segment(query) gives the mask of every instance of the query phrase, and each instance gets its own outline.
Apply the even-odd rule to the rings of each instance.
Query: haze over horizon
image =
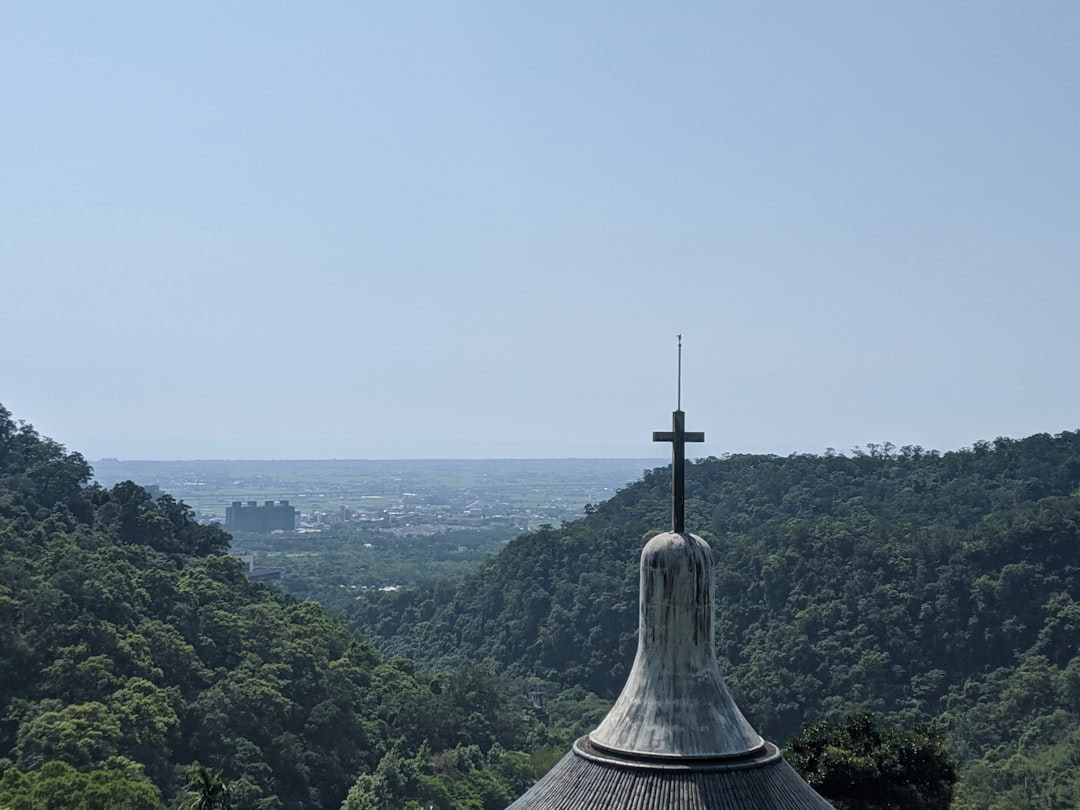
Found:
[[[89,459],[490,458],[665,458],[650,431],[667,429],[675,400],[675,333],[685,334],[682,401],[689,429],[707,433],[690,455],[848,451],[873,441],[952,450],[985,439],[1078,429],[1080,317],[1080,5],[1062,2],[924,5],[689,3],[673,9],[640,3],[364,5],[333,1],[309,9],[283,4],[8,4],[0,8],[0,82],[6,102],[0,192],[2,289],[0,404]]]

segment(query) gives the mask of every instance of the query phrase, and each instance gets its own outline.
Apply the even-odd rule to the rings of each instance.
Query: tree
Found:
[[[16,810],[133,810],[158,810],[162,804],[159,791],[150,783],[129,777],[125,772],[114,768],[82,772],[62,761],[50,761],[37,771],[23,772],[16,768],[7,769],[0,780],[0,807]]]
[[[189,787],[192,794],[189,801],[184,805],[185,810],[227,810],[231,807],[229,799],[229,790],[223,779],[220,771],[210,769],[197,763],[190,769],[191,783]]]
[[[911,732],[894,728],[878,729],[871,712],[858,712],[837,723],[824,720],[808,725],[790,743],[785,755],[790,764],[799,771],[811,786],[841,810],[948,810],[957,778],[955,762],[943,743],[941,730],[924,725]]]
[[[70,705],[54,711],[46,711],[21,724],[18,731],[16,753],[20,767],[39,767],[51,760],[61,760],[77,767],[88,768],[102,765],[119,751],[122,736],[120,719],[99,701]]]

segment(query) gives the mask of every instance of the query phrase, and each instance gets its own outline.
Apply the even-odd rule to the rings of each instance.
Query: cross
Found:
[[[685,413],[681,410],[673,411],[672,432],[653,432],[653,442],[672,442],[672,532],[683,533],[685,529],[685,442],[704,442],[704,432],[685,432]]]
[[[704,432],[685,432],[685,415],[681,408],[681,341],[682,335],[678,335],[679,365],[677,410],[673,412],[672,428],[671,432],[653,432],[653,442],[672,442],[672,531],[678,533],[685,532],[685,442],[704,442]]]

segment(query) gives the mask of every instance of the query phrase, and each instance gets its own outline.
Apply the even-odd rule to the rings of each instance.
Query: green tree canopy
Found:
[[[955,762],[945,746],[941,730],[924,726],[913,731],[879,728],[870,712],[859,712],[839,722],[818,721],[807,726],[789,744],[784,757],[810,784],[839,810],[949,810],[957,777]]]

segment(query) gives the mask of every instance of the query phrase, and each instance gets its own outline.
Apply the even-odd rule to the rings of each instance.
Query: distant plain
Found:
[[[156,487],[191,506],[202,520],[224,519],[226,506],[235,501],[289,500],[302,513],[339,511],[342,507],[352,510],[401,509],[415,502],[446,504],[449,513],[458,514],[468,508],[472,513],[500,514],[520,520],[522,528],[580,517],[586,504],[602,502],[652,468],[668,463],[663,459],[504,459],[476,460],[126,460],[108,458],[91,461],[96,481],[107,487],[124,480]]]

